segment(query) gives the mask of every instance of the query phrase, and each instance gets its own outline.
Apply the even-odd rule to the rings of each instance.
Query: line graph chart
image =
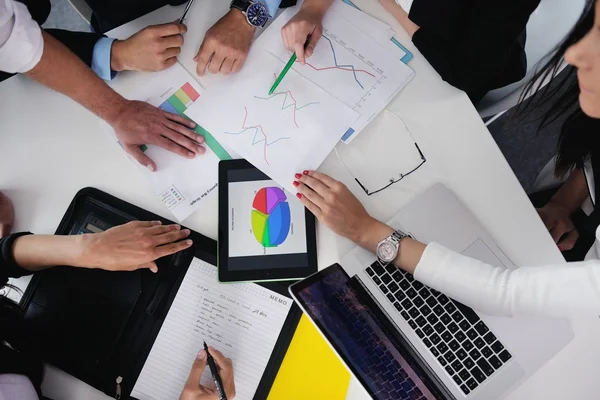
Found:
[[[254,131],[252,142],[252,146],[263,144],[263,154],[264,160],[269,166],[270,164],[267,157],[267,148],[272,145],[280,141],[290,139],[290,137],[280,137],[274,140],[269,141],[268,137],[262,125],[246,126],[248,115],[248,108],[244,106],[245,114],[242,125],[242,130],[238,132],[225,132],[225,134],[239,136],[249,131]],[[259,137],[259,132],[262,137],[257,140],[257,137]]]
[[[361,83],[357,76],[357,72],[367,74],[375,78],[374,74],[364,69],[356,69],[353,64],[343,65],[338,64],[335,49],[333,44],[331,40],[326,35],[322,35],[322,40],[326,40],[331,48],[331,52],[333,57],[334,64],[333,66],[325,67],[318,68],[308,62],[305,64],[317,71],[323,71],[327,70],[336,69],[346,71],[351,71],[357,84],[364,90],[364,86]]]
[[[316,105],[320,102],[309,102],[301,106],[299,106],[291,91],[288,91],[281,92],[276,92],[266,97],[254,96],[255,99],[262,100],[270,100],[274,98],[284,96],[281,108],[282,111],[287,109],[293,107],[293,121],[296,127],[299,128],[296,118],[296,112],[301,110],[312,105]],[[293,101],[289,103],[288,102],[289,97]],[[275,80],[277,77],[275,73]]]

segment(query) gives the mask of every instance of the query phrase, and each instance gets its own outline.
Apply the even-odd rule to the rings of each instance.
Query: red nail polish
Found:
[[[559,251],[563,252],[564,250],[563,246],[558,245],[560,246],[558,246]]]
[[[300,199],[302,198],[302,194],[298,193],[297,192],[296,196],[299,200]]]
[[[299,179],[303,176],[301,174],[297,173],[296,172],[295,177],[297,179]]]
[[[308,175],[309,173],[309,171],[308,170],[304,170],[303,173],[304,175]]]
[[[297,187],[299,186],[299,182],[298,181],[294,181],[293,184],[296,188]]]

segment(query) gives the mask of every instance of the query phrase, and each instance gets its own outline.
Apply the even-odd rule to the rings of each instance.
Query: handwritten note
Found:
[[[170,400],[179,398],[193,362],[204,341],[221,351],[233,361],[237,400],[252,399],[265,369],[292,304],[292,300],[255,284],[220,284],[217,280],[217,271],[215,267],[199,259],[194,258],[175,298],[131,395],[141,400]],[[208,367],[199,382],[206,385],[211,381]]]

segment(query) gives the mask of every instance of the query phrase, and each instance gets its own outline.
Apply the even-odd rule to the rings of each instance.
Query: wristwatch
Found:
[[[385,266],[393,262],[396,258],[398,254],[399,250],[399,244],[401,240],[409,235],[399,230],[397,230],[387,237],[378,243],[376,247],[376,253],[378,260],[381,265]]]
[[[254,27],[262,28],[267,22],[269,18],[268,8],[263,3],[256,2],[249,0],[232,0],[230,7],[231,8],[239,9],[246,17],[247,22]]]

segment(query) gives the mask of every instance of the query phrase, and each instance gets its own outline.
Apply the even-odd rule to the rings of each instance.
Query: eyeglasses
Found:
[[[353,178],[365,193],[369,196],[379,193],[401,181],[408,176],[409,176],[421,168],[425,164],[427,160],[411,132],[400,118],[394,113],[385,110],[385,113],[390,114],[397,119],[411,138],[415,148],[415,156],[419,161],[416,162],[412,168],[407,168],[407,172],[403,172],[394,175],[389,179],[387,184],[376,189],[370,189],[357,178],[351,171],[343,160],[336,148],[334,148],[336,155],[346,170]]]

